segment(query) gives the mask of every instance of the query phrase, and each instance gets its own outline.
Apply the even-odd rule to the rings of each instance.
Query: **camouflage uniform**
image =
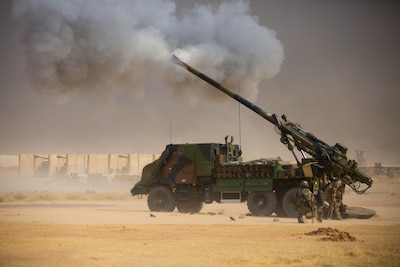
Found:
[[[346,175],[340,179],[334,178],[328,186],[327,189],[327,200],[329,204],[327,219],[331,219],[333,218],[338,220],[342,220],[342,218],[340,212],[340,208],[341,208],[343,204],[342,202],[346,184],[350,184],[351,183],[351,179],[350,177]]]
[[[312,222],[314,223],[316,219],[320,222],[322,222],[321,221],[318,216],[317,211],[317,205],[316,200],[313,194],[310,190],[308,186],[308,182],[304,180],[300,183],[300,187],[297,192],[296,195],[296,206],[298,213],[298,222],[301,223],[306,223],[306,214],[310,212],[311,212],[312,216]]]
[[[340,210],[339,212],[340,203],[337,202],[337,195],[338,189],[342,186],[342,182],[340,179],[334,178],[330,183],[327,188],[327,200],[329,204],[327,219],[330,219],[335,218],[340,220],[341,219]]]

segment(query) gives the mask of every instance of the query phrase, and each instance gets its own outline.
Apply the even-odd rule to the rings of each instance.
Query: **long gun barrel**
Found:
[[[286,116],[282,116],[283,121],[279,120],[275,114],[271,114],[265,111],[244,98],[228,89],[208,76],[202,73],[184,62],[173,54],[172,61],[213,86],[222,92],[239,102],[276,126],[280,130],[281,136],[281,142],[295,155],[293,151],[294,145],[304,156],[304,151],[315,158],[326,173],[329,172],[338,178],[348,174],[353,180],[352,189],[358,193],[362,193],[372,186],[373,181],[369,176],[357,168],[357,163],[353,160],[348,160],[346,155],[347,151],[346,147],[338,143],[333,146],[329,145],[303,129],[299,124],[287,121]],[[364,183],[368,185],[368,188],[359,191],[359,183]],[[296,160],[299,162],[295,156]]]
[[[236,100],[256,113],[273,124],[277,126],[279,125],[279,121],[273,116],[275,115],[270,114],[252,103],[246,99],[237,94],[236,94],[225,87],[208,76],[200,72],[194,68],[182,61],[177,57],[173,54],[172,61],[175,63],[181,66],[187,70],[200,78],[205,81],[232,98]]]

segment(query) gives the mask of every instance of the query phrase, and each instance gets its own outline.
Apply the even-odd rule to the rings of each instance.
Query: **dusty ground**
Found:
[[[19,186],[14,178],[13,182],[0,176],[0,266],[206,266],[382,266],[398,266],[400,257],[400,178],[377,177],[373,188],[362,195],[355,194],[348,187],[344,202],[350,206],[359,206],[376,210],[377,215],[367,220],[349,219],[342,221],[325,221],[321,224],[298,224],[295,219],[289,218],[244,216],[248,212],[246,204],[230,203],[205,205],[200,214],[160,213],[152,213],[148,211],[146,200],[129,197],[129,190],[116,190],[94,189],[84,185],[58,187],[43,180],[37,187],[26,188],[27,184],[37,183],[32,180]]]

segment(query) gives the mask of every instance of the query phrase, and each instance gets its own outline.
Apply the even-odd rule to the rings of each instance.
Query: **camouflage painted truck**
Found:
[[[322,208],[325,204],[323,192],[331,177],[342,177],[348,174],[352,180],[350,187],[357,193],[361,194],[371,187],[373,182],[370,177],[358,169],[356,161],[346,158],[347,148],[339,143],[331,146],[305,130],[298,124],[290,121],[283,115],[281,121],[275,114],[271,115],[239,95],[234,93],[209,77],[173,56],[174,62],[205,81],[250,109],[274,125],[281,136],[280,140],[292,153],[296,162],[294,165],[282,162],[279,158],[273,159],[264,159],[248,162],[242,162],[240,147],[225,138],[225,143],[167,145],[164,151],[156,161],[144,167],[141,179],[131,190],[132,195],[148,195],[148,205],[151,211],[162,211],[171,212],[177,207],[180,212],[186,212],[195,213],[200,211],[204,203],[221,202],[247,202],[248,208],[252,215],[259,216],[270,216],[273,212],[280,216],[296,217],[297,213],[293,203],[296,191],[300,181],[307,179]],[[375,215],[373,211],[365,209],[353,217],[366,218]],[[341,208],[343,218],[351,216],[350,212]],[[301,159],[295,154],[295,148],[301,153]]]

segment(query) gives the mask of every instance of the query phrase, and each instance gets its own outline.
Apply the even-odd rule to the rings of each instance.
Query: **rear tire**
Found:
[[[177,208],[179,212],[184,213],[199,213],[203,206],[203,202],[199,199],[188,199],[186,200],[181,200],[177,201]]]
[[[275,209],[275,214],[279,217],[286,217],[286,213],[284,211],[282,207],[282,204],[280,203],[279,202],[276,211]]]
[[[150,192],[148,198],[148,206],[151,211],[156,212],[171,212],[175,209],[176,203],[174,196],[170,189],[166,187],[162,186],[160,186],[153,188]]]
[[[273,192],[252,192],[248,195],[247,200],[247,204],[248,208],[252,215],[257,216],[271,216],[274,211],[276,210],[277,206],[277,198],[275,193]]]
[[[297,187],[292,187],[294,188],[290,188],[284,195],[282,199],[282,204],[283,210],[286,216],[287,217],[296,218],[298,214],[297,210],[295,206],[296,198],[296,193],[298,189]]]

